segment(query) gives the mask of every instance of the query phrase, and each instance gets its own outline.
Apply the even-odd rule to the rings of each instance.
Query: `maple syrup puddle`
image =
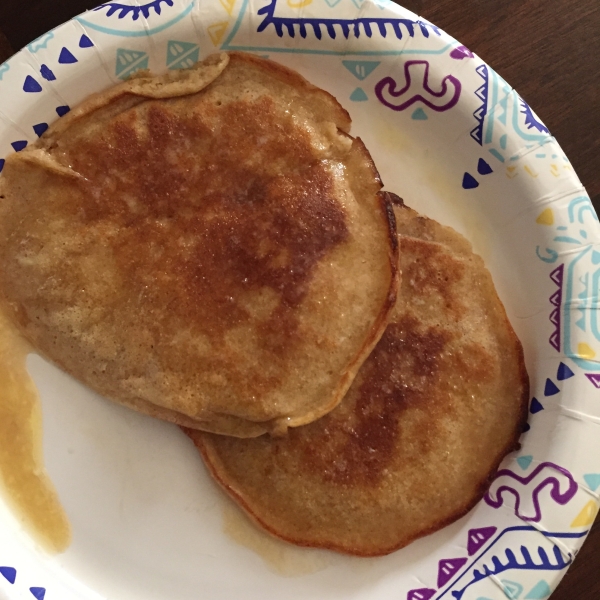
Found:
[[[42,442],[42,417],[38,391],[26,368],[26,358],[32,349],[5,315],[0,310],[0,482],[5,500],[25,530],[48,552],[55,553],[65,551],[71,540],[70,526],[55,489],[44,468]]]
[[[326,550],[298,547],[278,539],[260,529],[236,506],[227,498],[222,506],[223,532],[240,545],[244,546],[258,554],[270,569],[280,575],[287,577],[296,577],[319,572],[339,562],[344,558]]]

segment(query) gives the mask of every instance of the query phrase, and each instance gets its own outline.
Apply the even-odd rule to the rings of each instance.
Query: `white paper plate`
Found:
[[[330,599],[468,600],[539,599],[548,597],[573,559],[598,511],[600,481],[600,327],[596,308],[600,286],[600,226],[589,199],[556,141],[520,96],[477,56],[428,22],[386,0],[133,0],[110,2],[51,31],[0,66],[0,158],[33,142],[49,123],[90,94],[112,85],[142,67],[157,72],[185,67],[221,48],[254,52],[298,70],[312,82],[332,92],[352,114],[354,134],[362,137],[374,158],[387,188],[401,195],[410,206],[464,233],[488,264],[512,322],[524,345],[532,386],[530,429],[522,436],[522,450],[507,459],[485,500],[456,524],[382,559],[355,559],[277,544],[267,551],[278,554],[279,568],[224,532],[223,518],[233,509],[208,478],[192,445],[177,429],[107,402],[35,355],[27,363],[42,395],[45,460],[73,528],[73,544],[57,558],[44,555],[0,502],[0,598],[148,600],[305,598]]]

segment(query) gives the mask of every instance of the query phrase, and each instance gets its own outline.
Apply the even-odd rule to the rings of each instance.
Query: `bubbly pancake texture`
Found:
[[[296,544],[327,548],[355,555],[374,556],[389,553],[460,518],[480,500],[504,455],[516,448],[527,414],[528,380],[520,344],[509,323],[488,271],[459,234],[398,204],[396,211],[400,242],[401,288],[390,324],[374,350],[362,367],[342,404],[320,420],[291,431],[285,439],[236,440],[188,430],[212,475],[254,520],[275,535]]]
[[[338,404],[385,327],[394,302],[398,279],[393,214],[372,161],[362,142],[349,136],[350,117],[334,98],[281,65],[246,55],[233,53],[213,56],[191,69],[152,78],[145,74],[89,99],[53,125],[37,143],[7,158],[0,184],[0,294],[23,334],[47,357],[103,395],[141,411],[185,426],[244,437],[279,431],[313,421]]]

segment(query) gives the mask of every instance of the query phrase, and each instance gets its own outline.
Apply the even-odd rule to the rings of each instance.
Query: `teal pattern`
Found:
[[[172,70],[176,69],[189,68],[198,61],[199,55],[199,45],[192,43],[172,40],[168,42],[166,63],[168,68]]]
[[[368,100],[368,97],[366,93],[362,88],[358,87],[352,92],[350,96],[350,100],[354,102],[363,102]]]
[[[551,593],[551,590],[548,584],[545,580],[540,580],[535,586],[525,597],[525,600],[542,600],[549,597]]]
[[[351,73],[360,80],[364,80],[380,65],[380,61],[370,61],[348,60],[342,60],[343,66]]]
[[[118,48],[116,56],[116,66],[115,73],[117,77],[124,80],[134,73],[139,70],[147,69],[149,58],[147,52]]]

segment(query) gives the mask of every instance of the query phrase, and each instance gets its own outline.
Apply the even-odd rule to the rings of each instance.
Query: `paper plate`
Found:
[[[100,398],[39,357],[30,356],[28,365],[42,396],[45,462],[73,527],[73,543],[64,554],[47,557],[21,529],[10,511],[0,502],[0,594],[2,598],[148,600],[304,598],[332,599],[483,600],[547,598],[572,562],[598,511],[600,480],[600,328],[597,306],[600,278],[600,226],[589,199],[556,141],[525,101],[482,60],[432,24],[385,0],[133,0],[107,3],[45,34],[0,67],[0,157],[22,149],[42,134],[46,127],[91,93],[105,89],[143,68],[158,72],[186,67],[218,49],[252,52],[287,65],[335,95],[353,116],[353,134],[362,137],[374,158],[387,189],[400,194],[410,206],[466,234],[489,266],[515,329],[523,342],[532,386],[531,413],[520,451],[508,457],[484,500],[461,521],[384,558],[354,559],[316,550],[299,549],[258,537],[237,523],[234,509],[209,479],[192,445],[176,428],[129,411]]]

